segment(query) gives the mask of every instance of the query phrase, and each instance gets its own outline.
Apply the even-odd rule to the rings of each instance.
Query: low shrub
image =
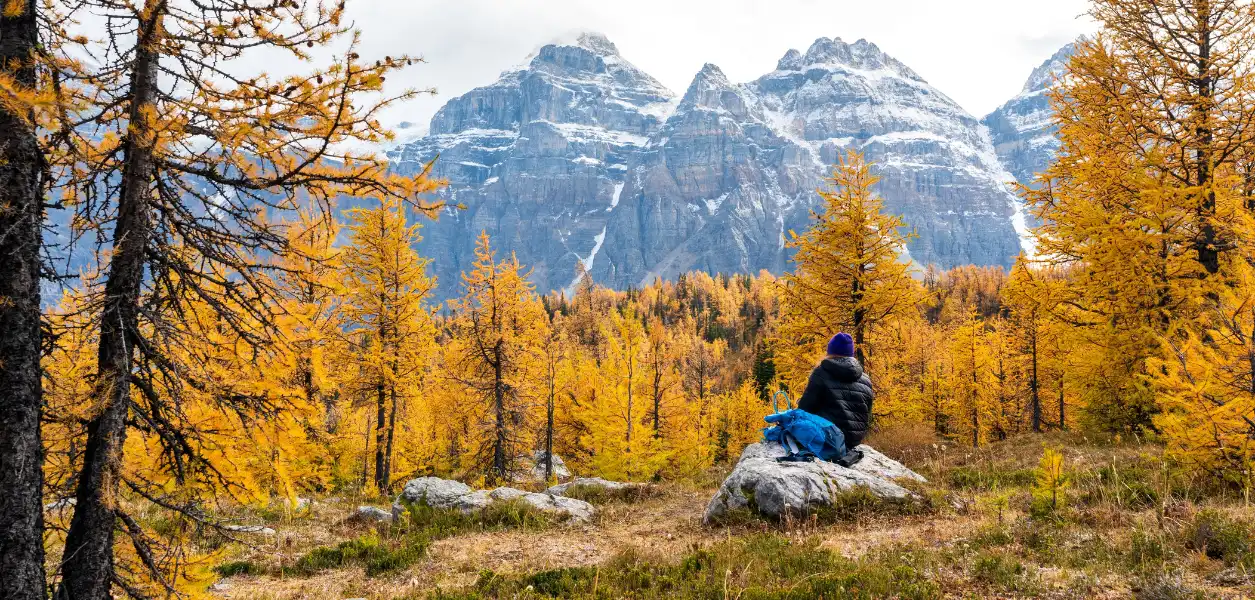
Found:
[[[1186,547],[1203,553],[1210,558],[1223,561],[1227,565],[1255,569],[1255,534],[1249,525],[1230,518],[1221,512],[1213,510],[1205,510],[1198,513],[1185,532]]]
[[[222,577],[230,577],[238,575],[263,575],[266,571],[262,566],[247,560],[239,560],[225,563],[214,567],[213,571]]]
[[[1022,592],[1031,590],[1031,585],[1027,578],[1027,569],[1022,562],[1009,555],[999,552],[992,553],[986,552],[977,555],[972,564],[972,576],[974,580],[997,589]]]

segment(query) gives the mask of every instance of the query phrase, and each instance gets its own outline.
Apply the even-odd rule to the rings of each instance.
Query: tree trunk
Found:
[[[45,586],[43,538],[42,477],[43,456],[40,426],[42,398],[40,362],[41,348],[39,277],[39,255],[42,222],[41,157],[37,137],[24,115],[14,114],[0,104],[0,233],[0,299],[0,368],[0,491],[0,574],[0,598],[18,600],[43,599]],[[0,69],[17,84],[31,88],[37,83],[32,53],[39,40],[35,0],[27,0],[18,15],[5,11],[0,17]]]
[[[980,436],[979,387],[979,382],[977,374],[977,363],[975,353],[976,342],[975,337],[973,337],[971,349],[972,349],[972,374],[971,411],[972,439],[974,448],[979,448]]]
[[[1248,211],[1255,212],[1255,158],[1250,158],[1244,166],[1243,187],[1243,196],[1245,200],[1244,205]]]
[[[554,474],[553,461],[554,432],[555,424],[555,413],[556,395],[555,382],[556,374],[551,374],[549,392],[546,405],[546,424],[545,445],[544,464],[546,481],[552,480]]]
[[[1060,430],[1067,430],[1066,424],[1065,405],[1065,394],[1064,375],[1060,372],[1059,383],[1058,408],[1059,410],[1059,426]]]
[[[1199,261],[1208,274],[1216,274],[1220,267],[1219,236],[1213,220],[1216,215],[1217,199],[1213,184],[1214,175],[1212,162],[1214,158],[1213,149],[1214,136],[1210,122],[1211,108],[1214,101],[1215,81],[1212,75],[1212,32],[1210,26],[1213,16],[1209,1],[1203,1],[1195,5],[1197,23],[1200,28],[1198,43],[1198,54],[1196,62],[1197,76],[1194,82],[1198,96],[1193,106],[1202,113],[1196,116],[1198,125],[1196,129],[1197,143],[1195,150],[1198,177],[1197,184],[1204,194],[1199,216],[1200,234],[1195,243]]]
[[[660,418],[661,402],[663,394],[661,384],[662,374],[661,365],[655,364],[653,390],[653,416],[652,414],[653,435],[655,439],[661,439],[661,423]]]
[[[628,369],[627,373],[628,377],[627,388],[627,405],[625,443],[627,452],[631,451],[630,446],[632,439],[634,420],[634,398],[633,391],[634,369],[634,363],[633,359],[630,355],[628,358]]]
[[[386,487],[390,487],[392,476],[393,454],[397,412],[398,408],[398,397],[395,384],[390,387],[390,407],[387,428],[386,445],[384,465],[384,474],[383,479],[385,483]]]
[[[150,201],[153,178],[158,55],[164,0],[148,0],[138,24],[139,35],[130,83],[129,132],[123,146],[123,161],[117,217],[113,237],[113,254],[105,287],[98,350],[98,377],[93,392],[98,408],[87,426],[87,441],[77,487],[75,510],[66,538],[58,598],[69,600],[108,600],[114,576],[113,545],[117,503],[130,403],[132,355],[139,328],[138,311],[146,262],[146,248],[153,232]]]
[[[853,316],[853,326],[854,332],[853,339],[855,346],[855,356],[859,363],[866,369],[866,357],[864,349],[866,322],[865,309],[860,305],[863,298],[863,289],[862,280],[865,275],[865,265],[860,264],[858,268],[858,275],[853,282],[852,303],[854,307]]]
[[[363,435],[364,433],[364,444],[362,473],[361,480],[361,488],[364,494],[366,482],[370,479],[370,433],[372,429],[371,419],[367,418],[364,421]]]
[[[385,469],[386,427],[386,386],[382,380],[376,386],[376,404],[377,412],[376,416],[375,437],[376,448],[375,455],[375,476],[374,481],[376,488],[381,495],[385,492],[387,483]]]
[[[330,393],[321,395],[324,404],[325,424],[325,432],[333,435],[337,433],[339,424],[339,415],[338,411],[339,397],[339,391],[335,390]]]
[[[1042,429],[1042,409],[1039,388],[1038,355],[1037,348],[1037,335],[1034,324],[1034,329],[1030,339],[1031,373],[1029,385],[1030,389],[1030,396],[1032,415],[1031,420],[1032,430],[1036,433],[1041,433]]]
[[[508,428],[505,401],[505,386],[502,359],[502,341],[498,340],[493,349],[493,360],[494,376],[493,393],[495,417],[495,436],[493,450],[493,457],[492,476],[499,481],[507,479],[507,465],[506,448],[508,440]]]

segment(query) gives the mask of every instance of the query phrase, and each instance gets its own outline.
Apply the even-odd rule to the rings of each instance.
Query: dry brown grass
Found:
[[[681,555],[694,544],[719,540],[724,532],[704,528],[699,521],[712,492],[667,486],[654,495],[634,503],[614,503],[602,506],[591,523],[566,525],[543,531],[503,531],[477,532],[439,540],[431,546],[427,560],[401,573],[367,579],[361,569],[345,569],[305,578],[288,578],[237,576],[227,579],[230,588],[219,594],[223,597],[272,600],[361,597],[380,599],[401,597],[421,589],[456,587],[473,583],[481,570],[490,569],[502,573],[519,573],[556,567],[598,564],[629,548],[675,556]],[[280,531],[274,542],[233,555],[232,559],[251,560],[273,564],[276,559],[292,561],[311,548],[360,535],[371,528],[366,525],[349,525],[342,521],[356,505],[318,503],[311,517],[276,526]]]
[[[868,442],[936,480],[928,488],[945,500],[938,514],[916,515],[871,514],[857,521],[840,523],[796,522],[783,526],[751,523],[725,528],[705,528],[699,520],[725,469],[715,469],[699,484],[661,484],[657,493],[630,503],[608,502],[592,522],[538,530],[475,531],[435,541],[424,560],[402,572],[368,578],[360,567],[326,572],[305,578],[234,576],[226,581],[231,587],[214,595],[233,599],[368,598],[374,600],[423,597],[433,589],[467,589],[488,569],[501,576],[521,576],[562,567],[598,566],[603,570],[627,553],[663,563],[682,561],[697,548],[716,548],[728,540],[752,539],[757,532],[770,531],[801,544],[806,540],[850,560],[875,562],[886,553],[921,561],[947,597],[1130,598],[1187,590],[1190,597],[1243,598],[1241,584],[1225,583],[1246,576],[1221,561],[1189,548],[1184,536],[1202,510],[1217,510],[1234,523],[1255,522],[1255,509],[1228,498],[1176,499],[1168,486],[1155,490],[1168,500],[1147,505],[1127,502],[1128,485],[1113,485],[1097,475],[1103,469],[1124,469],[1127,474],[1158,464],[1159,448],[1136,440],[1096,440],[1066,433],[1026,436],[975,449],[940,443],[930,433],[911,429],[880,431]],[[273,524],[280,534],[253,549],[236,549],[232,556],[274,564],[293,559],[309,549],[361,535],[370,527],[340,522],[357,506],[351,502],[321,502],[307,517]],[[1025,472],[1035,467],[1044,448],[1063,448],[1069,471],[1077,474],[1067,511],[1055,522],[1029,518]],[[1130,564],[1130,551],[1138,535],[1155,539],[1168,555],[1148,569]],[[999,559],[1018,566],[1024,575],[998,571]],[[984,487],[986,481],[1009,481],[1005,486]]]

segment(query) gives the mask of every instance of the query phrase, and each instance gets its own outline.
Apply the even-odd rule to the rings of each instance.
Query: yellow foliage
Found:
[[[1233,286],[1224,290],[1215,307],[1204,313],[1202,331],[1183,326],[1163,337],[1164,358],[1151,360],[1152,380],[1157,390],[1162,411],[1154,420],[1167,440],[1170,454],[1195,468],[1209,471],[1242,485],[1250,486],[1250,475],[1255,464],[1255,270],[1248,264],[1233,265],[1238,277]]]
[[[1064,508],[1066,501],[1066,490],[1069,484],[1069,479],[1065,471],[1063,455],[1057,450],[1048,448],[1044,451],[1039,463],[1032,492],[1035,503],[1044,512],[1051,513]]]
[[[915,315],[923,298],[921,286],[911,278],[909,265],[901,259],[913,234],[905,232],[902,218],[884,214],[882,200],[871,190],[878,180],[861,154],[851,151],[834,167],[830,181],[834,189],[819,192],[823,202],[822,212],[813,215],[815,222],[803,235],[794,234],[788,246],[794,250],[795,271],[783,277],[781,316],[774,343],[781,376],[791,389],[801,390],[818,356],[830,337],[843,330],[853,335],[858,356],[876,381],[881,367],[896,363],[898,348],[882,343],[881,329],[890,327],[894,321]]]

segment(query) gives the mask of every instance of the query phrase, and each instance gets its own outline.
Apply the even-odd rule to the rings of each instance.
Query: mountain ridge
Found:
[[[435,257],[442,298],[456,294],[457,275],[467,266],[473,240],[480,230],[488,231],[500,251],[513,252],[531,268],[539,291],[570,289],[578,268],[589,271],[597,282],[621,289],[695,269],[723,272],[783,271],[788,264],[787,231],[805,229],[829,168],[847,149],[865,151],[882,180],[878,188],[889,211],[901,214],[921,235],[908,248],[909,258],[921,264],[1011,264],[1028,232],[1022,206],[1006,184],[1017,175],[1003,165],[988,127],[905,65],[865,39],[848,44],[839,38],[818,38],[803,52],[789,48],[772,71],[750,82],[732,83],[717,65],[706,63],[680,97],[628,61],[605,35],[584,32],[541,47],[521,66],[505,71],[496,81],[450,100],[433,116],[428,135],[389,151],[396,169],[410,173],[438,155],[435,172],[450,181],[441,198],[468,206],[426,226],[420,252]]]

